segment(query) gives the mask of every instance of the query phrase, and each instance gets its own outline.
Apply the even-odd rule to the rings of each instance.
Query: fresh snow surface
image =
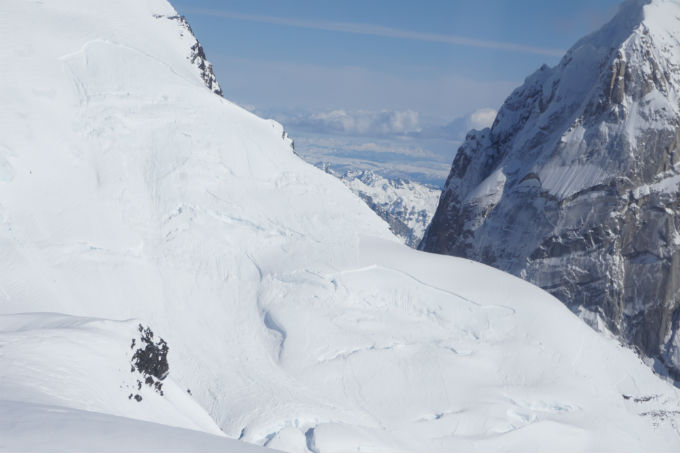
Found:
[[[206,412],[190,395],[186,388],[180,388],[171,377],[163,380],[163,396],[146,385],[138,386],[137,381],[145,379],[138,373],[131,371],[132,348],[131,339],[138,338],[138,322],[131,320],[119,322],[93,318],[84,318],[52,313],[27,313],[0,316],[0,451],[269,451],[232,439],[228,439]],[[134,394],[143,397],[139,403],[129,398]]]
[[[339,173],[333,170],[331,166],[322,164],[320,168],[338,178],[354,193],[366,202],[368,206],[389,224],[391,231],[408,245],[412,247],[417,247],[425,232],[438,205],[441,190],[424,185],[417,182],[404,179],[389,179],[381,176],[370,170],[356,170]]]
[[[245,446],[217,437],[219,427],[228,437],[287,451],[678,451],[679,391],[653,374],[633,353],[590,329],[547,293],[516,278],[474,262],[417,252],[400,243],[381,220],[337,179],[303,162],[294,154],[280,125],[254,116],[211,92],[190,60],[186,30],[168,17],[177,14],[164,0],[63,0],[47,2],[4,0],[0,10],[0,298],[0,450],[245,450]],[[168,341],[170,370],[162,396],[144,387],[140,403],[128,398],[135,383],[130,367],[130,340],[140,322]]]
[[[2,400],[0,404],[0,450],[14,452],[187,452],[273,452],[274,450],[249,444],[221,436],[100,413],[84,411],[60,406],[53,406]]]

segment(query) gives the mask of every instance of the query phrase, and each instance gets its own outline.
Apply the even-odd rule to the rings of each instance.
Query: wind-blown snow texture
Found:
[[[341,173],[334,170],[330,165],[320,164],[318,166],[328,173],[338,178],[354,193],[366,202],[370,208],[390,225],[390,230],[407,244],[412,247],[417,247],[421,240],[435,212],[441,191],[413,181],[402,179],[389,179],[381,176],[370,170],[352,170]]]
[[[421,246],[425,250],[472,258],[518,275],[546,289],[592,322],[603,319],[609,329],[653,359],[660,371],[667,367],[675,378],[680,378],[680,258],[679,210],[680,76],[680,3],[676,0],[628,1],[613,20],[597,32],[579,41],[554,68],[542,67],[507,99],[490,130],[472,131],[456,156],[436,214]]]
[[[163,0],[66,0],[43,2],[4,0],[0,6],[0,169],[0,449],[146,450],[151,444],[156,449],[218,449],[215,433],[289,451],[410,450],[414,451],[677,450],[678,390],[652,373],[632,352],[593,331],[547,293],[512,276],[474,262],[415,251],[398,242],[384,222],[337,180],[296,157],[280,125],[250,114],[213,93],[192,58],[194,41]],[[163,380],[163,395],[139,380],[144,374],[131,365],[140,323],[168,342],[169,375]]]

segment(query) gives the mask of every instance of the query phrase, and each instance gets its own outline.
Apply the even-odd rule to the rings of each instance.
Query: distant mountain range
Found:
[[[425,231],[431,220],[438,203],[441,191],[435,188],[403,179],[391,179],[385,178],[370,170],[350,170],[340,174],[327,164],[320,164],[320,168],[338,178],[354,193],[364,200],[368,206],[390,225],[390,230],[407,244],[412,247],[417,247],[421,240]]]

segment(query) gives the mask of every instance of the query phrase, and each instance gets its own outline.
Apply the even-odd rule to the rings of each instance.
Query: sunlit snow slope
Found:
[[[547,293],[504,273],[470,261],[416,252],[401,244],[375,214],[336,179],[301,161],[292,151],[280,125],[254,116],[211,92],[190,57],[194,41],[165,0],[56,0],[50,1],[4,0],[0,5],[0,325],[0,450],[85,449],[105,443],[108,449],[146,450],[154,435],[164,439],[156,449],[179,449],[196,437],[223,433],[244,441],[290,451],[410,450],[415,451],[678,451],[678,391],[657,377],[630,351],[592,331]],[[148,325],[170,345],[170,371],[163,396],[144,387],[141,402],[131,399],[130,344],[139,322]],[[77,433],[82,426],[94,444],[73,443],[62,433]],[[55,444],[39,443],[46,432],[61,433]],[[126,427],[141,440],[137,449],[123,433]],[[89,431],[108,419],[117,430]],[[218,449],[205,436],[195,448]]]

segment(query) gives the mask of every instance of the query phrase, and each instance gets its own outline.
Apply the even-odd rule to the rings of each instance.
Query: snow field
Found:
[[[222,440],[168,428],[199,430],[288,451],[594,451],[673,451],[679,444],[672,417],[639,416],[637,403],[622,396],[665,395],[653,408],[668,412],[679,398],[675,388],[655,376],[632,352],[593,332],[550,295],[520,280],[475,262],[417,252],[399,243],[383,222],[339,181],[295,157],[279,124],[258,118],[208,91],[187,58],[187,41],[173,22],[153,15],[174,15],[172,8],[162,0],[108,2],[77,0],[43,3],[10,0],[2,6],[3,30],[22,47],[0,46],[1,73],[10,83],[0,86],[0,158],[0,292],[0,398],[4,413],[17,414],[27,421],[17,429],[5,416],[0,423],[0,449],[52,447],[27,441],[44,424],[54,432],[66,432],[54,445],[73,450],[102,445],[142,448],[156,436],[166,436],[158,450],[194,445],[220,449]],[[128,400],[130,338],[139,322],[150,327],[170,344],[170,375],[164,397],[146,388],[141,402]],[[111,421],[114,431],[95,430],[87,445],[66,436]],[[122,432],[147,432],[146,422],[158,423],[132,447]],[[53,406],[67,416],[53,417]]]

